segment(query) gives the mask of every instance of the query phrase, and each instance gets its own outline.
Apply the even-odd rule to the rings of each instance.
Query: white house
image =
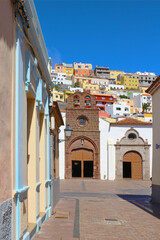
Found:
[[[153,112],[152,111],[152,96],[148,94],[140,94],[138,95],[133,97],[134,102],[134,106],[138,108],[142,108],[140,109],[143,110],[143,106],[144,104],[148,104],[148,107],[146,111],[149,113]]]
[[[127,102],[122,102],[120,103],[115,103],[111,105],[107,106],[106,105],[105,111],[112,116],[119,115],[129,116],[130,114],[130,106],[125,103]]]
[[[72,84],[72,80],[67,79],[66,77],[66,73],[61,73],[55,72],[54,68],[52,71],[51,69],[51,78],[53,83],[59,85],[57,84],[62,85],[67,85],[71,86]]]
[[[124,90],[124,85],[114,84],[109,84],[110,91],[111,90]]]
[[[78,88],[74,87],[76,88],[69,86],[68,85],[68,90],[75,92],[80,91],[78,92],[83,92],[83,88],[80,88],[76,87]]]

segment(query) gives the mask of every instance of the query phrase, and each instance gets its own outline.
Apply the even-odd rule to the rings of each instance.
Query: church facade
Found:
[[[68,101],[68,105],[66,109],[66,125],[70,125],[73,131],[71,138],[66,142],[65,149],[65,178],[68,179],[74,177],[82,177],[80,178],[89,177],[99,179],[100,177],[100,142],[99,119],[99,111],[96,105],[95,97],[87,93],[77,92],[70,97]]]

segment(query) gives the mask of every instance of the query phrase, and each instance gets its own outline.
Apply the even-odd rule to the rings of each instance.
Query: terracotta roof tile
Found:
[[[114,123],[110,123],[112,124],[117,125],[152,125],[152,123],[144,122],[136,119],[130,118],[125,118],[125,119],[118,121]]]
[[[112,115],[110,115],[106,112],[99,111],[99,117],[103,117],[108,118]]]

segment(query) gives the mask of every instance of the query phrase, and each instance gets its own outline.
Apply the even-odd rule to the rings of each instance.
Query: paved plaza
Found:
[[[76,179],[74,180],[61,180],[61,193],[60,200],[55,209],[55,212],[50,219],[44,223],[39,233],[34,238],[34,240],[79,240],[113,240],[111,239],[120,240],[155,240],[160,239],[160,207],[157,205],[153,205],[150,201],[150,196],[151,192],[150,187],[151,182],[147,181],[122,180],[114,181],[90,180]]]

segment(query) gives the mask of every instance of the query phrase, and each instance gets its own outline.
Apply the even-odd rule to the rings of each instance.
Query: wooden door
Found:
[[[142,179],[142,159],[140,155],[136,152],[132,151],[134,152],[129,152],[124,155],[123,162],[131,162],[131,179]]]
[[[72,158],[71,156],[72,162],[72,167],[74,162],[75,164],[75,161],[81,161],[81,167],[80,165],[81,171],[81,178],[85,178],[84,177],[86,173],[86,169],[83,168],[86,168],[88,166],[91,170],[92,168],[93,167],[89,165],[94,165],[92,164],[94,163],[90,164],[87,164],[88,161],[92,161],[93,162],[93,151],[92,150],[82,149],[77,149],[72,151]],[[72,176],[76,177],[75,176],[73,173],[73,167],[72,170]],[[92,175],[90,174],[89,176],[93,176],[93,173]],[[89,171],[91,171],[90,169]],[[79,177],[78,175],[77,177]]]

